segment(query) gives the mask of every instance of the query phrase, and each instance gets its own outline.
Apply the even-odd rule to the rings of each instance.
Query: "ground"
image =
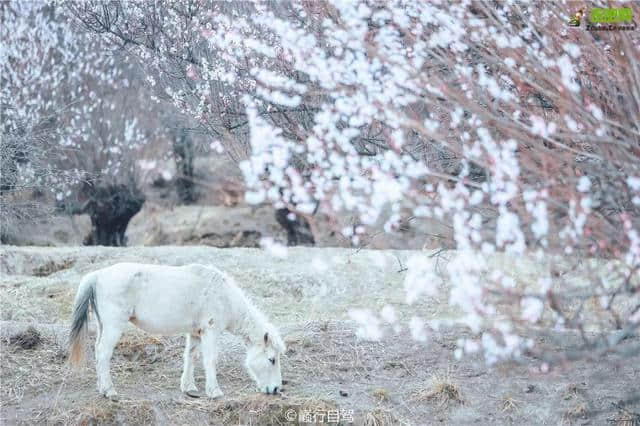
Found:
[[[457,315],[447,305],[447,282],[443,284],[440,294],[408,308],[404,302],[404,266],[412,251],[380,251],[327,248],[292,248],[285,259],[259,249],[163,246],[122,248],[78,247],[49,248],[3,247],[0,256],[2,275],[0,284],[2,329],[1,374],[2,406],[0,424],[296,424],[337,422],[373,425],[400,424],[632,424],[639,421],[640,403],[626,404],[619,402],[640,391],[640,363],[633,359],[618,359],[612,355],[594,362],[588,360],[553,366],[547,373],[540,370],[540,360],[524,357],[520,362],[488,367],[480,357],[455,360],[453,350],[464,329],[445,329],[431,334],[425,343],[412,340],[406,327],[396,333],[387,328],[382,342],[366,342],[356,337],[356,325],[348,318],[349,309],[369,307],[377,311],[389,303],[403,320],[416,311],[426,318],[445,319]],[[97,396],[92,344],[87,344],[87,368],[77,372],[68,369],[66,343],[74,293],[82,274],[121,261],[173,264],[199,263],[212,264],[231,273],[256,303],[280,328],[288,347],[283,362],[284,395],[278,396],[258,395],[242,367],[242,344],[233,336],[225,336],[218,371],[224,396],[218,400],[192,399],[179,391],[183,338],[152,336],[131,328],[121,340],[114,355],[112,374],[121,399],[116,403]],[[568,335],[559,344],[536,338],[558,352],[574,344]],[[433,257],[434,268],[441,268],[447,257],[447,251]],[[204,373],[200,367],[195,374],[201,390],[204,386]]]

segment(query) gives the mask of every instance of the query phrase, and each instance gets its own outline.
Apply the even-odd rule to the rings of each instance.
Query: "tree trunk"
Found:
[[[176,182],[176,190],[179,198],[183,203],[188,204],[195,202],[197,198],[196,190],[194,182],[194,169],[193,165],[194,155],[194,145],[186,130],[182,129],[176,133],[173,142],[173,148],[178,176]]]
[[[89,195],[89,200],[82,210],[90,215],[92,226],[92,231],[85,241],[85,245],[120,246],[126,246],[125,232],[129,222],[133,216],[139,212],[145,200],[144,196],[138,188],[124,185],[110,185],[105,187],[93,187]]]
[[[281,209],[277,209],[275,215],[276,220],[287,232],[287,242],[288,246],[305,245],[315,245],[315,240],[308,221],[303,217],[293,214],[288,208],[283,208]]]

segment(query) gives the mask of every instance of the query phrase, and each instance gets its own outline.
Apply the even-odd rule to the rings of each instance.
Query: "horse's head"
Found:
[[[271,393],[276,394],[278,390],[282,388],[282,381],[280,360],[280,356],[285,350],[285,346],[282,340],[276,331],[265,332],[263,338],[249,344],[245,363],[248,373],[256,383],[259,391],[269,394]]]

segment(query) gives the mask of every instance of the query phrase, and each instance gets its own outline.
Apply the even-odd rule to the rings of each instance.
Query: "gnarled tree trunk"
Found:
[[[126,246],[125,232],[129,222],[133,216],[139,212],[145,200],[144,194],[136,187],[119,184],[111,184],[113,185],[99,186],[86,185],[81,192],[88,200],[81,208],[79,212],[89,214],[92,226],[91,234],[85,240],[85,245],[120,246]]]

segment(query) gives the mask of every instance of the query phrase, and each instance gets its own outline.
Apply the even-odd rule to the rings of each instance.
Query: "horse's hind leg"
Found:
[[[200,346],[200,337],[189,334],[186,334],[185,349],[183,358],[184,362],[183,371],[181,379],[181,388],[182,392],[193,391],[197,391],[194,376],[194,364],[197,357],[197,352]]]
[[[102,326],[100,322],[96,320],[96,339],[94,349],[94,354],[96,366],[96,371],[98,371],[98,363],[99,343],[101,338],[102,330]],[[98,374],[98,389],[100,392],[100,377]]]
[[[110,361],[115,347],[123,331],[126,322],[114,322],[107,324],[103,324],[100,339],[98,343],[97,354],[97,370],[99,393],[109,398],[115,398],[117,394],[113,385],[110,374]]]

